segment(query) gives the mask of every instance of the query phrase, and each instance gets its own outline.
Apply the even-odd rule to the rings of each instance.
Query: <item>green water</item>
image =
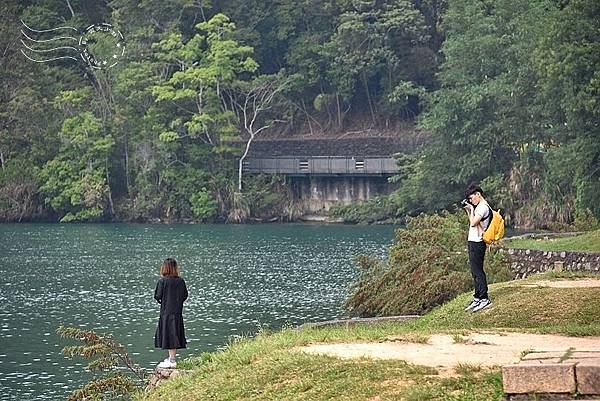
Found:
[[[393,237],[393,227],[297,225],[161,225],[105,224],[86,225],[0,224],[0,299],[2,306],[0,313],[0,400],[61,400],[89,378],[84,372],[85,360],[64,358],[60,351],[69,342],[58,337],[54,332],[59,325],[69,325],[111,333],[128,348],[137,363],[149,369],[165,357],[164,352],[153,348],[153,337],[159,308],[152,296],[160,262],[166,257],[175,257],[179,262],[190,293],[183,310],[189,348],[180,353],[182,357],[215,350],[227,343],[231,336],[255,333],[261,324],[277,329],[285,324],[298,324],[343,317],[342,303],[348,293],[348,288],[359,272],[353,260],[355,255],[365,253],[384,258]]]

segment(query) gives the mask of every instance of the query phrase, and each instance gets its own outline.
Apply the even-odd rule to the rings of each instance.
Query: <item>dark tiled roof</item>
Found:
[[[362,138],[334,138],[306,139],[291,139],[257,140],[252,143],[248,157],[303,156],[391,156],[396,153],[401,153],[412,152],[423,143],[423,139],[412,137],[408,138],[396,137],[366,137]]]

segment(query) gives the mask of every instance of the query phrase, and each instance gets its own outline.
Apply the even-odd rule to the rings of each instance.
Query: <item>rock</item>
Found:
[[[525,361],[517,365],[508,365],[502,367],[502,372],[504,392],[510,394],[539,393],[573,393],[576,391],[575,372],[575,364],[542,363],[541,361]]]
[[[158,367],[154,369],[155,375],[156,375],[162,378],[169,378],[174,370],[175,369],[171,369],[159,368]]]
[[[561,272],[564,270],[564,262],[562,261],[555,261],[554,264],[554,271]]]
[[[580,394],[592,395],[600,395],[600,359],[584,359],[576,365],[576,369],[577,389]]]
[[[149,381],[147,388],[148,390],[152,390],[157,387],[164,382],[164,381],[190,373],[190,371],[177,369],[166,369],[157,367],[152,374]]]

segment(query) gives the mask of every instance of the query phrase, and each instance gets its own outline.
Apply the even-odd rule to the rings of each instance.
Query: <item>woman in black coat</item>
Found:
[[[186,341],[182,314],[184,301],[188,298],[188,292],[185,282],[179,275],[179,268],[176,261],[171,258],[167,258],[162,264],[160,268],[160,273],[161,277],[156,285],[154,297],[160,305],[160,315],[155,335],[155,347],[168,350],[169,357],[161,362],[157,367],[164,368],[172,368],[176,367],[176,353],[177,349],[186,348]]]

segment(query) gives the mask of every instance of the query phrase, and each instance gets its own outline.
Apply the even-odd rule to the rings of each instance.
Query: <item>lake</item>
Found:
[[[79,358],[69,359],[61,354],[62,347],[76,342],[59,338],[54,331],[61,325],[110,333],[129,350],[135,362],[150,370],[166,356],[166,352],[152,348],[159,308],[153,297],[160,264],[165,257],[174,257],[179,262],[190,293],[184,307],[184,318],[189,348],[178,353],[179,359],[222,348],[234,336],[255,334],[261,326],[276,329],[284,326],[346,317],[342,305],[359,271],[353,257],[362,253],[384,258],[393,239],[393,226],[303,225],[299,224],[243,225],[42,224],[0,224],[0,300],[3,306],[0,312],[0,392],[2,400],[61,400],[90,378],[83,370],[88,361]]]

